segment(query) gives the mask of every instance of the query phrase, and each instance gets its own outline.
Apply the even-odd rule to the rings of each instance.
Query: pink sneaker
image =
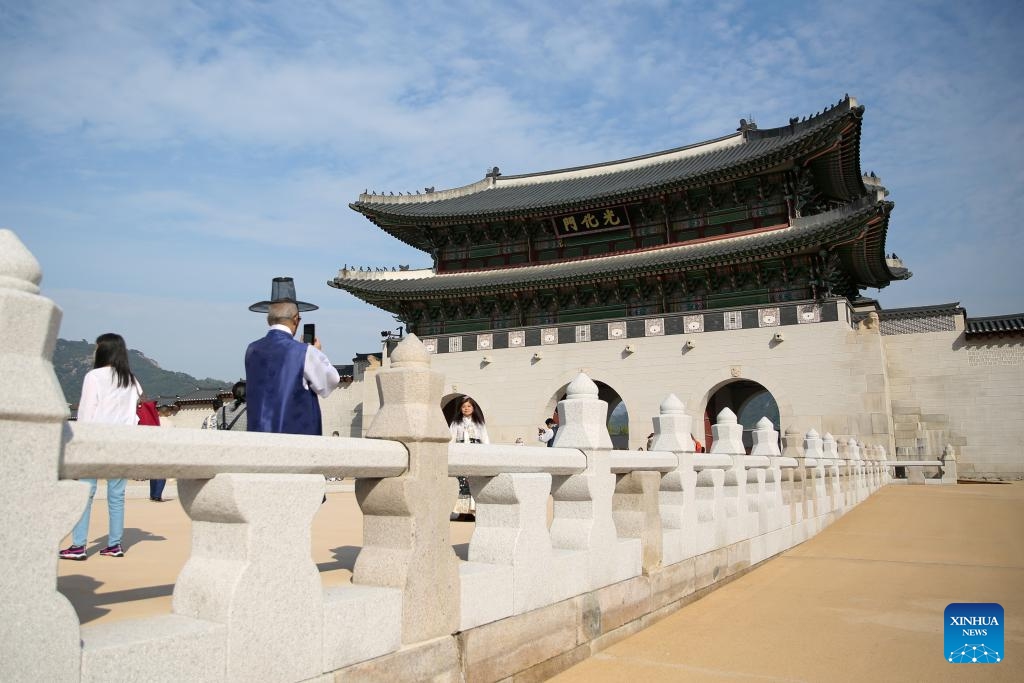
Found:
[[[67,548],[60,550],[59,555],[60,559],[83,561],[87,559],[86,549],[84,545],[80,546],[71,545]]]
[[[100,555],[111,557],[124,557],[124,551],[120,543],[118,543],[107,547],[100,551]]]

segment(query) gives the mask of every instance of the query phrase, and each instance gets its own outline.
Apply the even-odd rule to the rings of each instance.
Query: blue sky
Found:
[[[312,315],[325,350],[336,364],[379,347],[380,330],[396,326],[390,315],[325,285],[343,265],[428,267],[430,258],[386,235],[347,206],[365,189],[397,192],[458,186],[479,180],[492,165],[509,175],[586,164],[662,150],[731,133],[742,116],[770,128],[821,110],[849,93],[866,106],[861,168],[879,174],[896,204],[887,244],[915,273],[911,280],[866,293],[889,307],[961,302],[972,316],[1024,312],[1020,217],[1024,215],[1024,40],[1024,5],[1018,2],[422,2],[65,2],[0,0],[0,226],[13,229],[37,257],[44,271],[43,292],[64,309],[61,337],[86,340],[112,329],[166,368],[231,380],[242,375],[244,346],[264,333],[265,320],[246,306],[269,295],[272,276],[294,276],[300,297],[322,307]]]

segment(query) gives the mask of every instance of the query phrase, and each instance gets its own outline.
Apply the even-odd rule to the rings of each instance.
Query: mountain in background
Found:
[[[233,383],[219,379],[209,378],[197,379],[186,373],[163,370],[156,362],[137,350],[129,349],[129,364],[148,397],[153,398],[160,396],[182,396],[192,392],[199,388],[230,388]],[[83,379],[85,375],[93,367],[95,345],[87,341],[74,341],[58,339],[54,353],[53,364],[62,389],[68,403],[77,404],[80,398]]]

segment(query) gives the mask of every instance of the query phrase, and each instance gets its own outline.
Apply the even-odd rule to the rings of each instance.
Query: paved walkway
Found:
[[[622,641],[552,679],[560,683],[616,681],[648,682],[675,681],[1020,681],[1024,680],[1024,484],[980,484],[951,486],[886,486],[821,534],[650,627]],[[991,665],[948,664],[943,651],[943,611],[952,602],[999,602],[1005,610],[1005,661]]]
[[[951,487],[887,486],[819,535],[641,632],[614,645],[553,679],[562,682],[720,680],[861,681],[1024,680],[1024,484],[980,484]],[[124,559],[96,556],[106,537],[105,501],[94,502],[88,562],[61,561],[58,586],[71,600],[84,624],[169,613],[173,584],[189,553],[189,520],[177,502],[153,503],[145,499],[128,499]],[[997,665],[952,665],[943,660],[943,610],[951,602],[998,602],[1006,609],[1006,661]],[[361,515],[348,482],[335,486],[314,521],[311,546],[325,585],[346,584],[361,541]],[[462,551],[472,532],[472,523],[452,523],[452,541]]]

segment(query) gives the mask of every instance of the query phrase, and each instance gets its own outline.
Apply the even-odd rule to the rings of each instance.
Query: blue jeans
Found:
[[[166,479],[151,479],[149,482],[149,496],[151,500],[155,500],[162,499],[162,495],[166,484]]]
[[[124,526],[124,516],[125,494],[127,479],[107,479],[107,495],[109,519],[109,530],[107,546],[112,546],[120,543],[122,539]],[[97,479],[81,479],[90,485],[89,495],[86,507],[81,518],[75,526],[72,533],[72,546],[82,546],[86,545],[93,500],[97,486]]]

